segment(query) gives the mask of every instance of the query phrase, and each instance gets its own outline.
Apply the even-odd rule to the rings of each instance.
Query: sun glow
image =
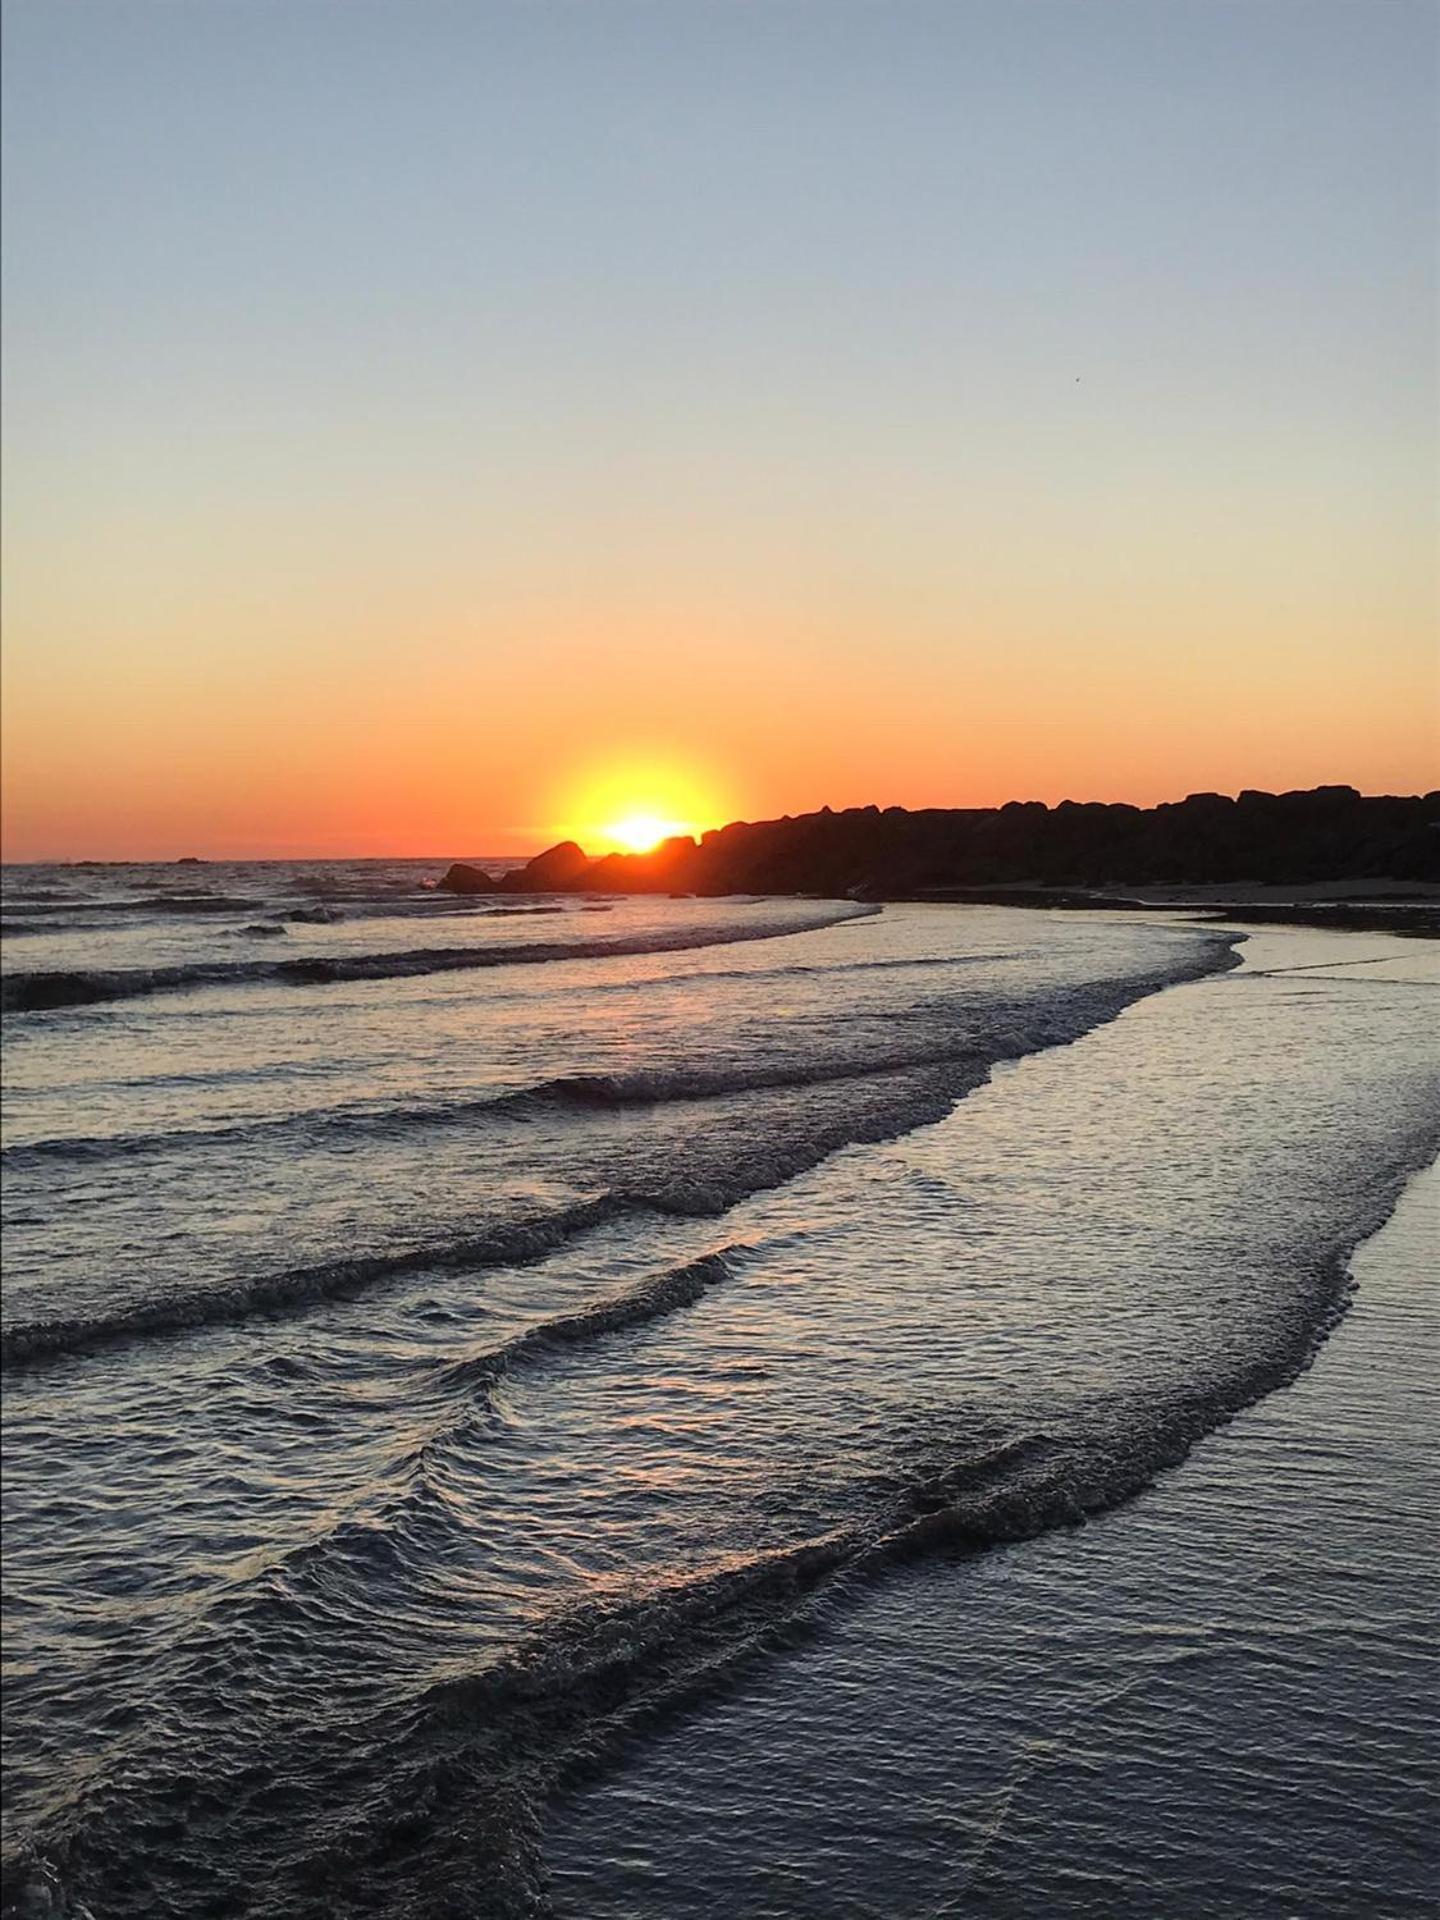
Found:
[[[731,817],[716,785],[706,775],[689,766],[637,753],[582,774],[553,816],[563,823],[555,837],[572,838],[592,854],[649,852],[670,838],[699,835]]]
[[[666,818],[651,812],[633,812],[601,828],[603,835],[621,851],[637,853],[649,852],[669,838],[697,834],[695,824]]]

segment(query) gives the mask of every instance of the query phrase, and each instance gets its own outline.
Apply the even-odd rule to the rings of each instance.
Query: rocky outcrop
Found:
[[[1056,904],[1051,890],[1116,891],[1146,887],[1295,885],[1344,880],[1440,881],[1440,792],[1418,797],[1363,796],[1349,786],[1274,794],[1247,789],[1236,798],[1207,792],[1145,810],[1128,804],[1012,802],[998,808],[908,811],[870,807],[725,826],[700,838],[669,840],[651,853],[589,859],[573,841],[551,849],[498,883],[507,892],[568,891],[719,894],[789,893],[886,898],[961,890],[1024,890]]]

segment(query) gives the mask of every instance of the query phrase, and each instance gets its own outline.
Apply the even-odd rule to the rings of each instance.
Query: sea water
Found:
[[[449,899],[426,888],[433,864],[11,869],[6,888],[5,1897],[18,1910],[106,1915],[1030,1913],[1028,1886],[1048,1911],[1205,1913],[1194,1849],[1132,1885],[1125,1864],[1149,1849],[1178,1781],[1209,1765],[1234,1669],[1190,1657],[1214,1618],[1206,1595],[1155,1624],[1132,1588],[1095,1553],[1163,1499],[1192,1588],[1229,1524],[1195,1473],[1309,1361],[1350,1298],[1352,1257],[1440,1144],[1434,949],[1380,935],[1247,931],[1182,919],[789,900]],[[1274,1806],[1275,1849],[1302,1805],[1330,1914],[1373,1913],[1378,1869],[1367,1854],[1345,1899],[1346,1822],[1317,1795]],[[1407,1913],[1420,1830],[1383,1747],[1355,1762],[1395,1825],[1394,1913]],[[1154,1677],[1190,1690],[1159,1758],[1117,1731]],[[1365,1642],[1401,1702],[1426,1683],[1416,1633]],[[1235,1508],[1290,1526],[1305,1481],[1263,1468]],[[1295,1887],[1257,1864],[1227,1912],[1281,1912]],[[1371,1518],[1395,1580],[1422,1591],[1416,1539]],[[1336,1595],[1295,1582],[1295,1634],[1324,1635]],[[1263,1631],[1261,1584],[1233,1601],[1231,1632]],[[1087,1743],[1072,1775],[1046,1756],[1083,1719]],[[1081,1847],[1063,1824],[1079,1764],[1088,1795]],[[1272,1711],[1300,1748],[1313,1732],[1282,1688]]]

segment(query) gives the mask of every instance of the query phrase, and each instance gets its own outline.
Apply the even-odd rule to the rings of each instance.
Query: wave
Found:
[[[348,1297],[384,1281],[426,1269],[462,1269],[529,1264],[542,1259],[565,1242],[624,1215],[670,1212],[662,1196],[606,1190],[582,1202],[484,1227],[457,1237],[383,1254],[322,1262],[221,1287],[178,1292],[110,1314],[17,1323],[0,1330],[0,1367],[9,1372],[107,1347],[295,1312],[326,1301]],[[757,1242],[736,1242],[575,1312],[541,1321],[509,1341],[443,1362],[431,1384],[440,1393],[492,1384],[521,1363],[678,1310],[730,1275],[736,1260],[755,1251]]]
[[[444,1104],[397,1104],[383,1108],[328,1109],[204,1128],[93,1136],[60,1136],[12,1145],[0,1151],[0,1165],[12,1172],[32,1166],[70,1162],[87,1163],[217,1147],[237,1147],[293,1136],[313,1145],[331,1138],[393,1140],[413,1130],[442,1130],[519,1120],[543,1113],[586,1115],[648,1106],[676,1105],[759,1092],[827,1086],[842,1081],[864,1081],[919,1068],[945,1066],[991,1050],[972,1033],[961,1042],[920,1045],[862,1059],[835,1058],[771,1065],[761,1062],[712,1068],[694,1067],[622,1074],[576,1074],[479,1098]],[[1018,1031],[1011,1036],[1017,1052],[1030,1051],[1044,1039],[1028,1044]]]
[[[387,1253],[343,1258],[238,1281],[230,1285],[174,1292],[112,1313],[18,1323],[0,1331],[0,1364],[6,1371],[114,1345],[293,1312],[327,1300],[346,1297],[388,1279],[423,1268],[463,1268],[530,1263],[541,1258],[566,1240],[618,1215],[631,1203],[607,1192],[583,1202],[491,1226],[451,1240]]]
[[[287,923],[319,925],[335,924],[350,920],[414,918],[426,921],[444,918],[475,919],[527,915],[551,915],[572,911],[570,904],[494,905],[488,899],[439,897],[412,894],[399,901],[382,898],[344,895],[346,906],[317,904],[313,906],[288,907],[280,915]]]
[[[982,1035],[973,1031],[856,1058],[837,1057],[771,1064],[764,1062],[617,1074],[572,1074],[497,1097],[472,1110],[490,1116],[521,1115],[553,1108],[581,1113],[705,1101],[756,1092],[792,1090],[874,1079],[914,1070],[983,1060],[1028,1052],[1049,1043],[1049,1026],[1024,1027],[1024,1014],[1010,1027],[1002,1020]]]
[[[475,1404],[489,1405],[496,1389],[512,1376],[627,1329],[648,1325],[695,1304],[712,1288],[734,1277],[740,1262],[766,1248],[788,1243],[794,1235],[780,1235],[732,1243],[660,1272],[652,1278],[579,1309],[541,1319],[502,1342],[435,1361],[419,1389],[420,1396],[452,1407],[459,1402],[459,1416],[446,1416],[394,1463],[402,1470],[403,1486],[386,1500],[380,1514],[348,1512],[314,1536],[281,1551],[267,1566],[284,1569],[289,1581],[304,1571],[330,1566],[357,1547],[362,1557],[372,1556],[378,1534],[403,1532],[408,1519],[438,1499],[427,1470],[450,1441],[473,1434]],[[277,1356],[270,1366],[287,1368],[292,1364]]]
[[[195,963],[145,968],[11,972],[0,987],[0,1004],[9,1012],[53,1011],[187,989],[265,984],[291,986],[392,979],[510,965],[659,954],[817,930],[880,909],[876,908],[804,917],[783,926],[732,926],[704,931],[664,933],[613,940],[584,940],[409,949],[396,952],[321,956],[273,961]]]
[[[433,1689],[430,1697],[448,1710],[468,1711],[477,1691],[491,1696],[521,1682],[516,1691],[530,1698],[554,1681],[569,1689],[577,1677],[577,1653],[590,1666],[646,1664],[658,1640],[759,1600],[768,1614],[775,1599],[788,1604],[843,1568],[863,1575],[935,1551],[981,1549],[1080,1522],[1140,1492],[1159,1472],[1182,1461],[1198,1440],[1303,1371],[1345,1312],[1354,1289],[1348,1266],[1353,1247],[1377,1222],[1371,1217],[1351,1245],[1298,1275],[1294,1310],[1269,1351],[1253,1354],[1235,1373],[1197,1385],[1171,1399],[1117,1414],[1082,1416],[1072,1433],[1025,1432],[909,1479],[877,1512],[818,1537],[640,1595],[631,1605],[584,1608],[562,1620],[513,1666]]]
[[[583,1112],[688,1102],[753,1092],[817,1086],[951,1061],[974,1054],[985,1043],[971,1032],[961,1040],[914,1044],[860,1059],[839,1057],[787,1063],[734,1063],[721,1067],[687,1067],[616,1074],[580,1073],[451,1103],[398,1103],[385,1107],[331,1108],[207,1127],[105,1135],[57,1136],[19,1143],[0,1150],[0,1165],[12,1169],[64,1161],[90,1162],[254,1142],[291,1134],[312,1142],[327,1138],[393,1138],[413,1128],[452,1128],[553,1110]],[[840,963],[831,968],[797,966],[758,970],[739,976],[749,985],[798,973],[845,972],[902,965],[947,967],[967,962],[933,961]],[[686,975],[686,982],[737,979],[733,971]],[[654,981],[633,984],[654,989]]]
[[[263,908],[266,903],[263,898],[243,895],[228,895],[197,891],[180,893],[160,892],[149,894],[140,901],[104,902],[105,911],[139,911],[172,915],[228,913],[247,911]]]
[[[711,1288],[732,1276],[736,1260],[753,1249],[746,1243],[736,1243],[671,1269],[632,1289],[566,1315],[555,1316],[539,1323],[499,1345],[442,1364],[435,1384],[443,1391],[490,1389],[513,1370],[555,1352],[580,1346],[609,1334],[662,1318],[696,1302]]]
[[[6,896],[6,909],[41,918],[55,918],[70,912],[85,916],[122,914],[143,915],[185,915],[230,914],[263,910],[268,902],[260,896],[224,895],[197,892],[147,894],[140,898],[78,900],[71,896],[37,894]]]
[[[571,1234],[622,1213],[646,1211],[682,1218],[718,1216],[750,1194],[788,1181],[842,1147],[894,1138],[945,1114],[957,1100],[985,1083],[995,1064],[1073,1040],[1150,992],[1238,964],[1231,936],[1217,936],[1165,972],[1133,977],[1052,999],[1018,1019],[1014,1008],[988,1030],[937,1058],[806,1072],[798,1085],[853,1085],[867,1096],[835,1102],[794,1131],[759,1125],[717,1164],[677,1164],[637,1184],[607,1182],[602,1194],[579,1205],[381,1254],[350,1257],[223,1286],[174,1293],[105,1315],[14,1324],[0,1335],[0,1366],[11,1369],[98,1347],[302,1309],[316,1301],[348,1294],[426,1267],[481,1267],[537,1258]],[[601,1108],[656,1098],[654,1079],[573,1076],[510,1098],[511,1112],[546,1101]],[[670,1087],[670,1098],[713,1097],[716,1083],[700,1073]],[[748,1091],[797,1084],[759,1067],[731,1090]],[[44,1153],[50,1142],[11,1151],[11,1155]],[[492,1112],[503,1103],[491,1100],[479,1109]]]
[[[0,1151],[0,1166],[12,1171],[49,1163],[98,1162],[189,1150],[244,1146],[291,1135],[312,1144],[331,1139],[393,1140],[413,1130],[443,1130],[525,1119],[542,1113],[584,1115],[652,1106],[680,1105],[767,1091],[782,1091],[866,1081],[913,1070],[1021,1055],[1068,1036],[1042,1011],[1003,1008],[984,1034],[969,1030],[858,1057],[841,1056],[772,1063],[761,1061],[610,1074],[579,1073],[452,1103],[398,1103],[385,1107],[330,1108],[202,1128],[91,1136],[59,1136],[15,1144]]]

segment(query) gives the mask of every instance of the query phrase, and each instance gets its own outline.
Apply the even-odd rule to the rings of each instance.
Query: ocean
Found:
[[[1434,1281],[1440,1074],[1436,947],[1387,935],[1245,928],[1160,916],[799,900],[443,896],[434,861],[10,868],[4,894],[5,1911],[67,1916],[655,1916],[1354,1916],[1433,1914],[1440,1685],[1433,1556],[1440,1446],[1424,1405],[1440,1337]]]

